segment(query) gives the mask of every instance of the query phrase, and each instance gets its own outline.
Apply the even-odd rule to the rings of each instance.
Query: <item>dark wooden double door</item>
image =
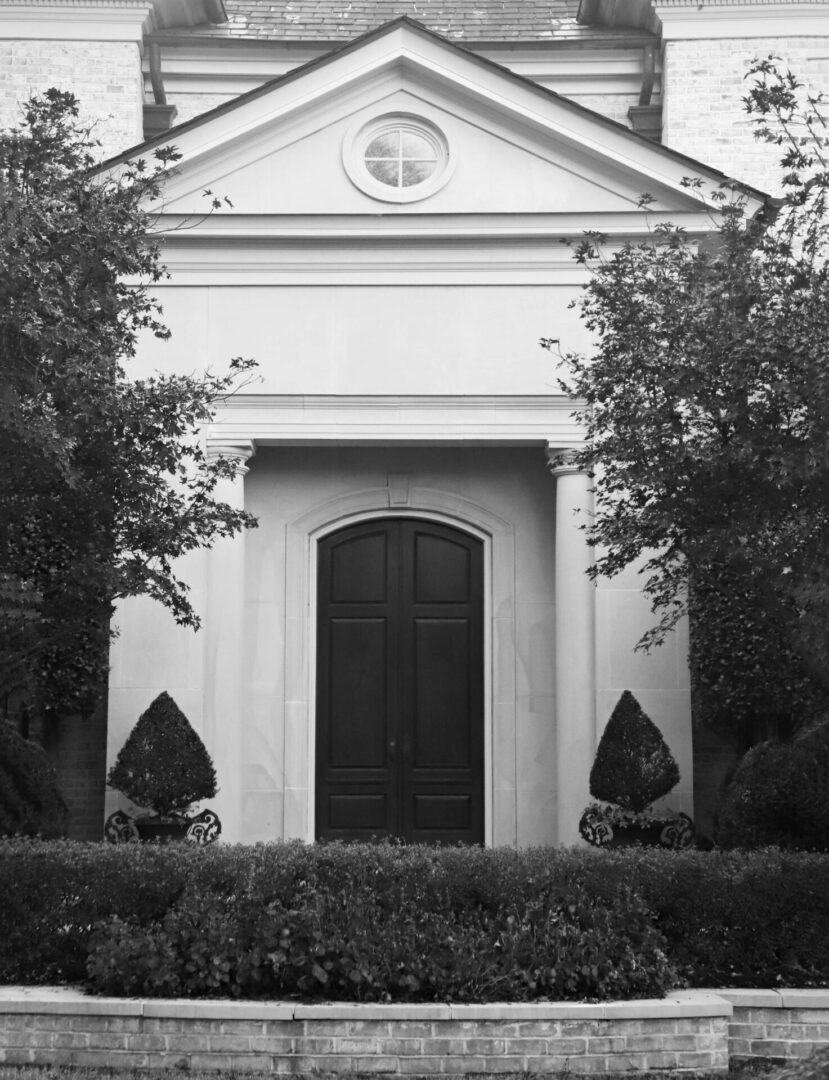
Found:
[[[458,530],[426,520],[384,519],[343,529],[320,542],[318,592],[316,783],[316,834],[320,839],[394,837],[417,842],[483,842],[483,549],[480,541]]]

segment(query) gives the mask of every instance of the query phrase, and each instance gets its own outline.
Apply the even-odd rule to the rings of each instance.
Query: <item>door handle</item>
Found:
[[[392,739],[393,740],[389,740],[388,747],[388,758],[390,763],[394,763],[396,756],[396,749],[397,747],[396,740]]]

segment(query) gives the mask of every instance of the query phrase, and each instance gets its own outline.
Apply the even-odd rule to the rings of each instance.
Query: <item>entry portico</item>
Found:
[[[576,841],[578,816],[595,745],[595,589],[585,574],[591,555],[581,530],[590,499],[588,477],[570,464],[566,450],[579,445],[579,431],[572,417],[572,404],[557,397],[287,399],[265,402],[244,394],[229,401],[207,438],[208,451],[237,458],[240,468],[220,496],[238,506],[252,505],[243,490],[254,453],[291,447],[371,448],[376,454],[396,445],[416,462],[419,447],[449,458],[459,449],[482,461],[490,450],[519,448],[536,456],[541,489],[545,488],[555,528],[541,540],[555,566],[555,588],[565,596],[560,624],[547,618],[549,685],[556,687],[556,711],[567,718],[559,727],[555,751],[548,733],[547,757],[558,764],[546,780],[556,805],[545,808],[549,827],[556,818]],[[416,474],[385,474],[383,486],[347,491],[314,506],[286,524],[284,610],[284,741],[291,751],[284,756],[284,836],[315,838],[317,635],[317,560],[320,540],[346,525],[397,518],[445,523],[480,538],[484,552],[483,746],[484,838],[487,843],[515,843],[521,740],[516,738],[516,629],[524,613],[516,611],[515,524],[456,491],[421,485]],[[250,714],[251,691],[244,677],[245,626],[250,623],[244,584],[246,546],[257,545],[257,534],[241,534],[216,546],[208,555],[206,611],[223,613],[205,623],[205,728],[218,760],[238,765],[241,743],[238,736]],[[229,789],[216,799],[226,830],[249,836],[256,823],[256,792],[249,792],[247,814],[242,790]]]
[[[141,711],[161,689],[170,692],[203,736],[215,762],[221,791],[215,802],[228,840],[313,839],[337,829],[372,830],[402,791],[415,801],[383,832],[464,831],[467,809],[487,844],[575,843],[597,737],[622,689],[634,691],[668,740],[683,775],[676,808],[692,812],[691,731],[684,633],[647,658],[632,649],[651,618],[635,573],[596,586],[586,576],[591,554],[580,527],[590,513],[590,481],[566,455],[583,440],[571,403],[559,390],[555,359],[537,341],[554,333],[566,348],[590,350],[591,343],[571,305],[586,277],[562,242],[598,227],[615,243],[640,239],[660,220],[675,220],[700,237],[713,228],[706,207],[681,181],[690,171],[714,187],[719,176],[404,20],[400,20],[170,133],[183,156],[159,210],[170,277],[157,289],[173,339],[143,343],[138,363],[146,370],[222,369],[233,354],[256,357],[259,377],[224,402],[205,436],[208,450],[237,458],[240,467],[218,495],[255,514],[260,527],[189,558],[186,572],[204,628],[195,638],[143,599],[128,601],[119,612],[110,691],[109,755],[112,759]],[[349,537],[373,536],[378,559],[391,559],[399,569],[332,602],[319,558],[347,528]],[[352,647],[352,630],[368,644],[355,654],[320,645],[323,619]],[[200,196],[205,187],[229,196],[232,208],[204,219]],[[340,818],[321,812],[318,795],[338,774]],[[399,571],[401,551],[420,543],[431,554]],[[349,714],[333,722],[320,701],[320,686]],[[466,572],[479,557],[480,552],[480,616]],[[374,557],[342,556],[358,578]],[[458,718],[441,760],[439,731]],[[372,649],[383,662],[354,674]],[[320,731],[337,731],[337,748],[321,742]],[[647,217],[638,204],[644,190],[654,197]],[[391,683],[410,688],[405,701],[393,698]],[[480,654],[466,644],[480,626]],[[320,666],[346,664],[336,677]],[[345,751],[341,731],[357,732]]]

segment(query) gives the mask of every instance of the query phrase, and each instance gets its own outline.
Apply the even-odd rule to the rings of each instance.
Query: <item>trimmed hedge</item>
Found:
[[[753,746],[740,761],[718,807],[717,814],[716,839],[719,846],[727,848],[754,848],[772,845],[795,850],[829,851],[829,721],[824,720],[786,742],[770,741]]]
[[[0,982],[84,982],[93,992],[153,996],[303,997],[308,999],[504,1001],[662,996],[672,985],[829,986],[829,859],[819,855],[770,851],[747,853],[483,849],[281,844],[251,847],[120,846],[0,841]]]
[[[48,840],[65,836],[68,812],[59,788],[57,773],[42,747],[22,737],[10,723],[0,720],[0,835],[40,836]]]

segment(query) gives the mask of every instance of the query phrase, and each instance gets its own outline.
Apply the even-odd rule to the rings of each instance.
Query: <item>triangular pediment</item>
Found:
[[[719,173],[647,140],[606,119],[461,48],[404,18],[174,130],[146,147],[169,141],[183,154],[176,173],[165,188],[164,213],[199,216],[206,209],[203,193],[207,188],[233,202],[232,215],[250,218],[289,215],[381,215],[533,214],[574,216],[638,214],[637,202],[645,192],[654,198],[652,210],[664,213],[693,213],[701,209],[699,199],[683,187],[683,177],[699,177],[710,191],[724,179]],[[402,193],[365,182],[366,134],[374,123],[399,117],[425,126],[441,143],[441,181]],[[760,192],[750,198],[760,204]]]

